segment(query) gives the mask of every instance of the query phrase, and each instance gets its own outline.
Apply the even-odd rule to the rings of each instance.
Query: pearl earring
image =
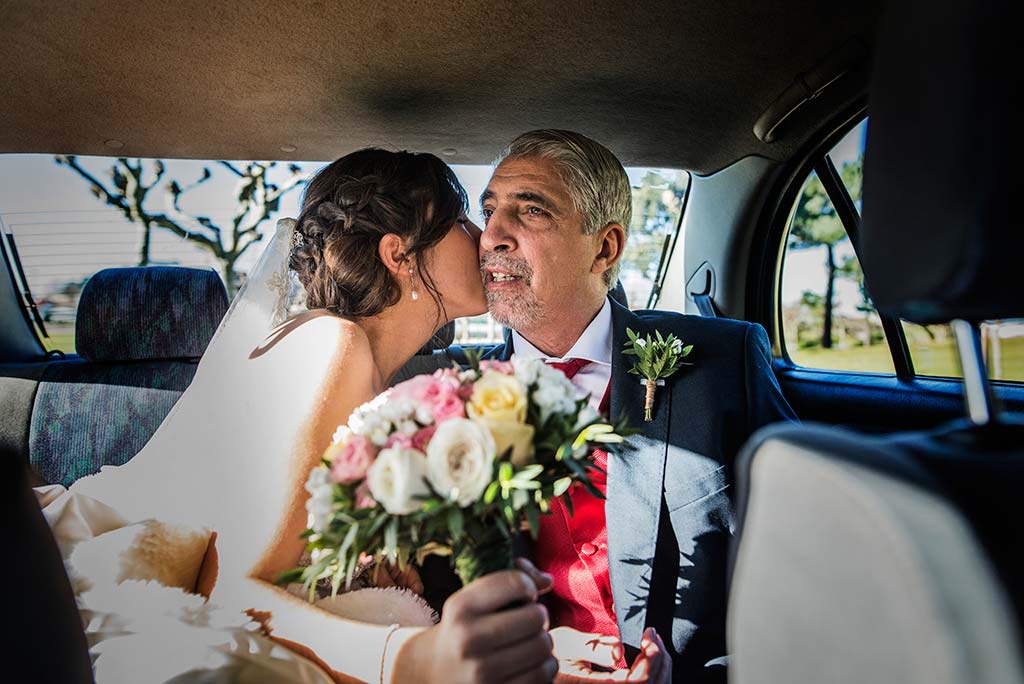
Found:
[[[419,296],[415,286],[414,268],[410,267],[409,270],[411,290],[411,297],[414,301],[418,300]]]

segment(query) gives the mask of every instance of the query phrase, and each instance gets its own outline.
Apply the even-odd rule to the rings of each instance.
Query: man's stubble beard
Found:
[[[488,309],[493,319],[501,325],[519,331],[533,327],[543,319],[543,307],[530,287],[533,273],[531,266],[525,259],[507,256],[499,252],[486,252],[481,259],[481,276],[484,280],[486,298]],[[512,274],[519,276],[526,292],[521,296],[515,296],[503,291],[493,292],[487,288],[486,273],[486,266],[501,268]]]
[[[531,291],[527,290],[527,297],[514,297],[506,293],[486,291],[488,309],[493,319],[501,325],[521,332],[536,325],[543,317],[543,309]]]

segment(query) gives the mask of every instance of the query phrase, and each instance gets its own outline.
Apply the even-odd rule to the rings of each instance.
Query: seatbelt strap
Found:
[[[719,317],[719,313],[710,294],[705,293],[703,294],[693,294],[692,296],[701,316],[709,318],[715,318]]]

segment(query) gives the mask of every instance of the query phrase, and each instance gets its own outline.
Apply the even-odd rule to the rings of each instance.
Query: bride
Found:
[[[339,425],[344,424],[353,409],[385,390],[390,379],[445,322],[485,312],[486,304],[478,263],[479,229],[466,218],[467,196],[451,170],[434,155],[366,149],[342,157],[319,172],[307,185],[300,215],[294,225],[284,221],[235,301],[198,367],[195,379],[148,445],[130,463],[81,480],[62,496],[84,497],[120,521],[167,520],[216,532],[197,573],[214,603],[261,617],[273,639],[319,663],[336,681],[403,682],[549,682],[556,672],[545,609],[535,601],[551,580],[524,562],[519,570],[493,574],[466,587],[448,599],[441,623],[429,628],[398,628],[343,619],[302,601],[272,583],[279,573],[298,564],[305,545],[300,536],[307,522],[303,484]],[[284,321],[289,266],[303,285],[309,310]],[[59,523],[59,501],[51,501],[50,524]]]

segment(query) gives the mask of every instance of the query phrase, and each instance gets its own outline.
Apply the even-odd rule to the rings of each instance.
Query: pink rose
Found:
[[[480,367],[481,371],[490,370],[496,371],[508,375],[514,375],[514,367],[510,361],[487,360],[480,363]]]
[[[365,481],[358,486],[355,492],[355,505],[357,509],[371,508],[377,505],[376,501],[373,497],[366,482]]]
[[[398,447],[399,448],[414,448],[413,437],[401,432],[396,432],[389,436],[382,448]]]
[[[412,437],[412,447],[424,452],[426,451],[426,445],[433,436],[437,428],[436,424],[420,429]]]
[[[442,374],[417,376],[395,386],[392,391],[392,397],[408,398],[425,405],[429,408],[436,422],[441,422],[453,418],[465,416],[464,400],[459,396],[460,384],[456,378]]]
[[[341,484],[349,484],[364,479],[368,469],[375,459],[376,449],[368,437],[361,435],[351,435],[333,458],[331,468],[331,480]]]

